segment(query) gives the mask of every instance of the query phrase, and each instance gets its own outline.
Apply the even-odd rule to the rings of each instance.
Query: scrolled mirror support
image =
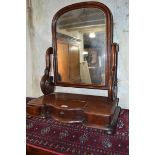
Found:
[[[47,95],[54,92],[54,85],[53,80],[51,80],[51,78],[53,79],[54,78],[50,76],[51,63],[50,59],[50,55],[53,54],[53,49],[54,48],[50,47],[46,50],[46,68],[45,68],[43,77],[41,78],[40,85],[42,91],[44,95]]]
[[[117,83],[117,57],[119,49],[119,47],[117,43],[113,43],[112,45],[111,52],[111,70],[109,82],[109,86],[108,95],[111,100],[115,100],[117,97],[117,88],[118,90]]]

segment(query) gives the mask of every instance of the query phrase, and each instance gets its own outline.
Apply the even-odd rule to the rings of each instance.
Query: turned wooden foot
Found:
[[[110,126],[109,124],[104,130],[105,133],[110,135],[115,133],[116,130],[118,117],[121,110],[122,109],[118,106],[117,106],[114,113]]]

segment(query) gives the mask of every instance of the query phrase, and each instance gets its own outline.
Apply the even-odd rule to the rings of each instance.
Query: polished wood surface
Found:
[[[42,148],[40,148],[30,145],[27,144],[26,147],[26,155],[60,155],[60,154],[54,151],[49,151]]]
[[[60,93],[53,93],[53,94],[45,96],[40,97],[39,99],[35,99],[30,101],[27,106],[27,113],[30,115],[34,115],[38,116],[42,113],[39,114],[40,109],[42,109],[46,104],[47,111],[44,113],[48,113],[51,116],[60,121],[71,123],[76,122],[84,122],[85,124],[93,127],[98,126],[99,128],[103,128],[110,124],[112,119],[112,117],[118,102],[118,99],[112,102],[108,99],[108,97],[95,96],[87,95],[74,94]],[[34,107],[36,107],[36,111],[35,112]]]
[[[53,79],[54,78],[50,76],[51,69],[51,65],[53,62],[53,61],[51,62],[51,58],[50,60],[52,53],[53,55],[53,49],[54,48],[50,47],[46,50],[46,57],[45,55],[46,61],[46,68],[45,68],[43,77],[41,79],[40,84],[41,92],[42,90],[43,94],[47,94],[46,95],[54,92],[55,87]]]

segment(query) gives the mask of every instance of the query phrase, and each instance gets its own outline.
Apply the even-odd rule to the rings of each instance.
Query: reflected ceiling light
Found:
[[[81,54],[85,55],[89,53],[87,51],[82,51],[84,52]]]
[[[89,38],[95,38],[96,36],[94,32],[90,33],[89,34]]]

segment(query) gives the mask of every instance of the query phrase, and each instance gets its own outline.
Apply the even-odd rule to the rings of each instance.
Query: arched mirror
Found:
[[[106,89],[108,88],[110,68],[109,64],[110,60],[110,54],[112,39],[112,25],[111,20],[112,20],[110,11],[105,5],[101,5],[101,3],[93,2],[82,2],[84,3],[79,3],[71,5],[62,9],[56,13],[53,20],[52,27],[54,55],[54,68],[55,72],[54,77],[55,85],[88,88]]]

